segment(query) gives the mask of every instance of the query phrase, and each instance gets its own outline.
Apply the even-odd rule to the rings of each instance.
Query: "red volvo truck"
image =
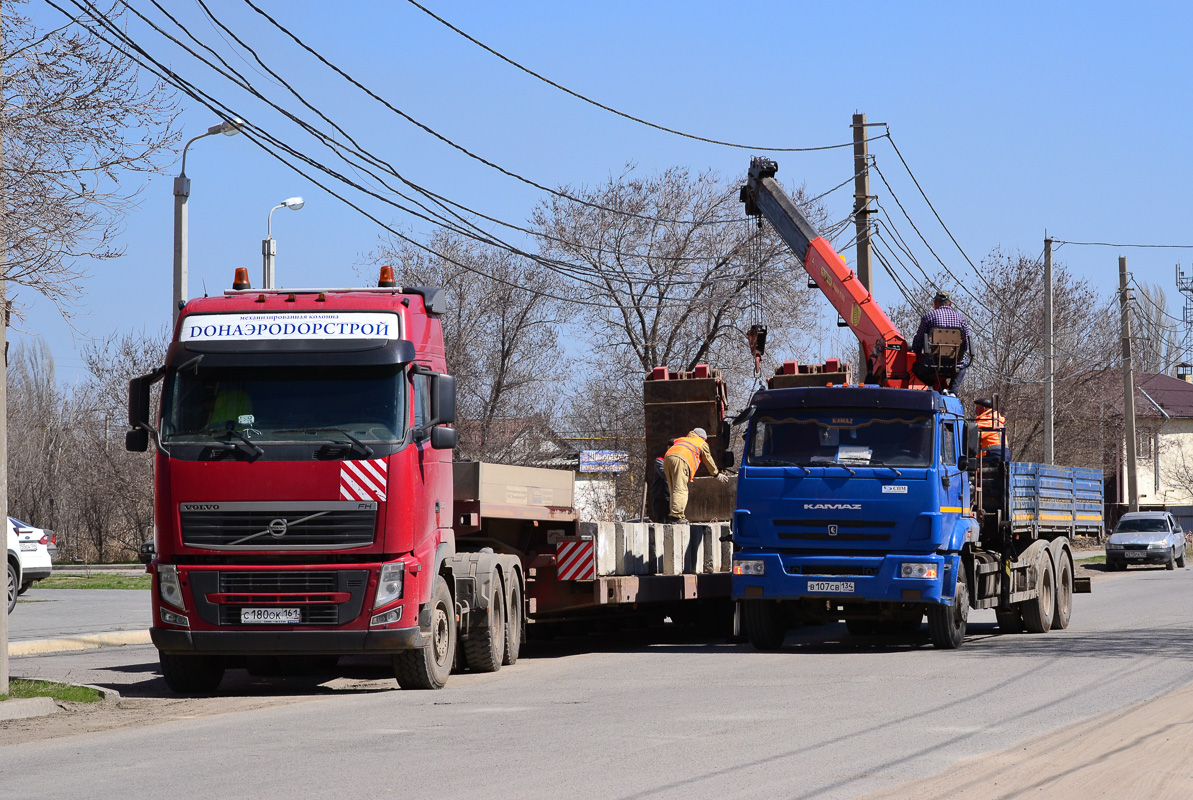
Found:
[[[130,382],[128,450],[155,448],[155,533],[143,556],[153,577],[152,636],[168,686],[177,693],[214,692],[231,664],[269,672],[280,660],[328,661],[345,654],[391,655],[396,679],[403,688],[441,688],[455,666],[490,672],[517,659],[528,621],[565,622],[653,610],[710,609],[720,616],[730,605],[726,526],[578,525],[570,472],[451,462],[456,439],[454,379],[447,373],[440,317],[447,306],[442,289],[397,286],[388,267],[375,288],[252,290],[243,270],[225,295],[191,300],[182,310],[163,366]],[[154,411],[150,389],[161,381],[160,408]]]

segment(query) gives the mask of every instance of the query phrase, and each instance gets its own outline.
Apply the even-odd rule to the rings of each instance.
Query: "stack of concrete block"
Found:
[[[585,537],[591,536],[595,543],[598,576],[708,574],[730,571],[732,558],[732,543],[721,539],[730,535],[729,523],[688,524],[580,522],[580,534]]]

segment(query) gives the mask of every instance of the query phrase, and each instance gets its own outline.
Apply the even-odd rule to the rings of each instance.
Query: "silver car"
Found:
[[[1132,512],[1124,515],[1109,538],[1105,547],[1107,569],[1112,570],[1125,570],[1129,564],[1163,564],[1170,570],[1176,567],[1185,567],[1185,535],[1179,523],[1170,513],[1162,511]]]

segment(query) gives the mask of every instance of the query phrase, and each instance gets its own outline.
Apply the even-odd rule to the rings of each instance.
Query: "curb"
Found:
[[[0,703],[0,721],[4,721],[44,716],[58,712],[59,708],[55,701],[49,697],[26,698],[12,699]]]
[[[151,644],[151,638],[148,630],[137,630],[133,631],[118,631],[55,639],[9,642],[9,657],[15,657],[84,650],[110,646],[142,644]]]

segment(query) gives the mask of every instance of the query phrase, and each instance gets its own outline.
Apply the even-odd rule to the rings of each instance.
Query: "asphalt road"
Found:
[[[160,724],[0,746],[4,794],[16,797],[113,796],[132,798],[185,794],[270,798],[390,795],[408,798],[474,797],[577,798],[848,798],[941,772],[961,759],[1002,748],[1106,711],[1121,708],[1193,682],[1193,572],[1136,570],[1095,582],[1093,595],[1077,595],[1071,629],[1042,635],[996,636],[992,612],[973,612],[970,637],[958,652],[935,651],[924,639],[856,639],[839,624],[795,631],[780,654],[758,654],[743,646],[672,641],[621,641],[614,637],[556,642],[495,675],[456,675],[442,692],[403,692],[393,688],[381,664],[347,664],[349,678],[318,684],[317,679],[252,680],[240,669],[229,673],[224,689],[229,696],[198,717],[179,719],[161,698]],[[12,659],[13,674],[109,684],[137,700],[166,697],[151,647],[123,647],[80,653]]]
[[[17,606],[9,617],[9,635],[12,642],[57,638],[115,631],[145,630],[150,626],[151,602],[149,590],[41,589],[34,587],[19,597]]]

